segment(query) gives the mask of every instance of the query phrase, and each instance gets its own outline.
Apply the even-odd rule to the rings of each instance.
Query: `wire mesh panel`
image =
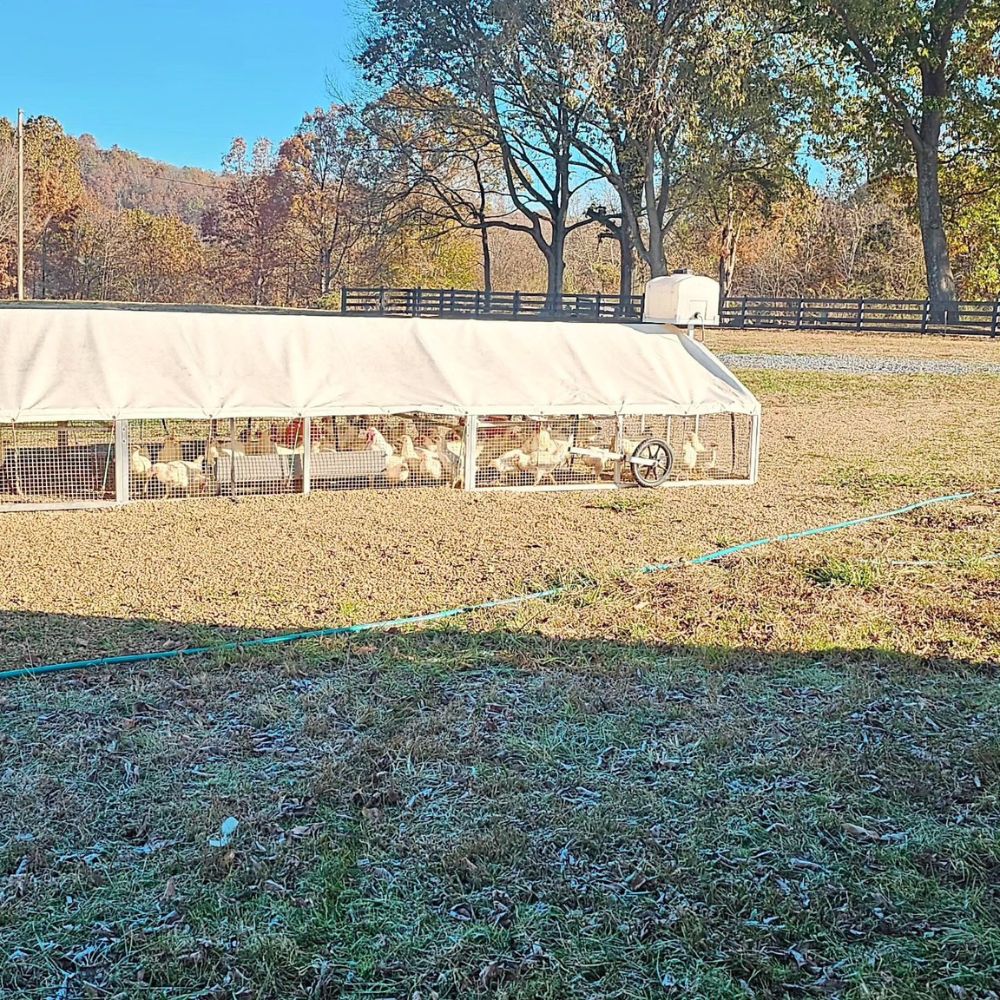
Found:
[[[0,507],[36,504],[74,506],[113,502],[116,496],[115,428],[112,422],[52,422],[46,423],[8,423],[0,426]]]
[[[652,438],[667,442],[674,462],[667,482],[715,481],[745,481],[752,477],[753,417],[743,414],[722,413],[696,416],[654,415],[623,417],[622,449],[626,455],[632,455],[643,441]]]
[[[311,489],[343,489],[439,486],[459,487],[463,485],[466,427],[463,418],[415,413],[386,415],[361,415],[312,418],[310,425],[309,481]]]
[[[552,489],[557,488],[598,488],[619,485],[663,485],[701,481],[747,481],[753,477],[753,417],[737,414],[715,414],[696,417],[657,415],[615,417],[586,415],[567,417],[534,417],[527,415],[479,417],[476,438],[476,487],[481,488]]]
[[[304,420],[274,420],[263,417],[237,420],[131,421],[129,428],[130,494],[132,498],[188,498],[212,495],[267,495],[301,491],[303,487],[302,471],[306,429]]]
[[[614,484],[619,474],[617,458],[618,417],[592,416],[535,417],[528,415],[482,416],[478,421],[476,439],[476,488],[506,487],[513,488],[587,487]]]

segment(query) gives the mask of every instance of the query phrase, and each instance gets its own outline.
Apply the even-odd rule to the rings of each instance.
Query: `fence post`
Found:
[[[802,330],[803,321],[804,307],[805,303],[804,299],[800,297],[798,304],[796,322],[796,330]]]
[[[422,307],[422,290],[419,286],[414,289],[413,302],[413,311],[412,315],[418,317],[420,316]]]
[[[739,325],[742,329],[746,327],[747,311],[747,296],[742,296],[742,305]]]
[[[347,312],[347,288],[342,286],[341,293],[341,313],[344,314]]]
[[[990,335],[991,339],[996,338],[1000,332],[1000,298],[994,303]]]
[[[480,299],[481,293],[478,289],[475,291],[474,310],[474,314],[477,318],[480,314]]]
[[[863,329],[865,316],[865,301],[862,297],[858,302],[858,306],[856,328],[860,333]]]
[[[930,301],[929,300],[924,300],[921,319],[921,327],[920,331],[922,335],[926,334],[930,316]]]
[[[596,319],[600,320],[601,318],[602,292],[598,291],[596,298]]]
[[[513,295],[512,314],[514,317],[519,316],[521,300],[521,294],[519,290],[516,290]]]
[[[385,312],[385,288],[381,286],[378,290],[378,311],[380,314]]]

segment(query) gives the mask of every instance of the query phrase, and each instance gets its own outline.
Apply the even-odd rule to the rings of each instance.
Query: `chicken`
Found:
[[[553,440],[549,431],[541,427],[538,431],[526,438],[522,446],[522,450],[529,454],[536,452],[551,452],[554,448]]]
[[[620,453],[606,449],[591,448],[586,455],[580,456],[578,460],[587,468],[591,469],[597,478],[600,478],[612,463],[620,457]]]
[[[179,442],[173,435],[168,435],[165,439],[157,455],[157,462],[162,464],[180,460],[183,458],[181,447]]]
[[[410,472],[407,462],[403,457],[395,455],[388,455],[386,459],[385,477],[390,483],[397,484],[402,484],[409,478]]]
[[[443,436],[438,445],[437,456],[442,468],[442,475],[448,479],[451,485],[456,487],[460,486],[463,480],[463,458],[461,437],[456,440],[449,440]],[[450,433],[458,434],[457,430]]]
[[[130,458],[129,468],[131,477],[144,480],[144,493],[148,495],[149,487],[149,481],[152,475],[153,464],[149,456],[148,449],[144,446],[133,446]]]
[[[441,460],[434,451],[425,448],[418,450],[419,458],[419,465],[418,470],[421,476],[437,481],[441,480],[443,475],[443,470]]]
[[[205,457],[202,456],[193,461],[178,460],[169,462],[156,462],[151,467],[151,476],[163,485],[167,498],[171,496],[174,490],[189,492],[195,488],[204,488],[207,483],[207,476],[204,470]]]
[[[683,463],[689,471],[693,471],[697,467],[699,454],[697,449],[689,437],[683,444]]]
[[[700,454],[706,451],[706,447],[699,437],[697,429],[690,434],[690,441],[696,452]]]
[[[247,441],[245,445],[245,453],[248,455],[263,455],[276,454],[275,444],[268,432],[262,429],[258,429]]]
[[[381,432],[374,426],[370,426],[367,430],[365,439],[366,441],[365,450],[376,451],[382,452],[387,458],[395,453],[394,447],[389,443]]]
[[[410,471],[415,473],[419,470],[420,458],[414,446],[413,439],[409,434],[404,434],[400,441],[400,456],[407,466]]]
[[[718,466],[718,447],[714,443],[711,447],[710,458],[704,467],[707,471],[716,469]]]
[[[572,443],[572,439],[555,442],[552,450],[546,451],[538,451],[525,454],[524,459],[519,462],[519,467],[522,471],[533,472],[535,476],[534,485],[539,485],[543,479],[548,479],[555,485],[554,472],[566,463]]]
[[[152,462],[149,456],[148,447],[135,445],[132,449],[130,459],[130,471],[131,475],[137,478],[147,478],[151,475]]]
[[[490,462],[490,468],[502,477],[521,470],[523,466],[528,460],[527,454],[520,448],[507,451]]]

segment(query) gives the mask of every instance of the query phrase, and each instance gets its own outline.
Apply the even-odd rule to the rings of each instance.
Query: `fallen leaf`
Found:
[[[855,824],[849,823],[844,823],[842,828],[847,835],[858,840],[879,840],[879,835],[865,828]]]
[[[229,845],[239,826],[239,821],[235,817],[229,816],[221,823],[219,836],[209,839],[209,845],[216,848],[223,848]]]

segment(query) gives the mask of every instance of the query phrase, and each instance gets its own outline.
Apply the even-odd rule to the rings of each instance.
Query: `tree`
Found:
[[[635,250],[653,278],[667,272],[666,240],[682,209],[675,196],[680,179],[684,132],[696,108],[695,67],[712,40],[704,25],[705,0],[561,0],[556,12],[558,36],[572,49],[584,88],[592,94],[585,126],[574,133],[574,144],[584,162],[606,180],[619,198],[619,215],[597,205],[591,214],[619,239],[624,263]]]
[[[68,231],[82,202],[84,191],[79,169],[79,149],[72,137],[66,135],[58,121],[45,115],[27,119],[24,132],[26,206],[26,245],[38,254],[33,260],[35,273],[34,296],[42,299],[48,295],[51,278],[49,257],[55,242]]]
[[[689,207],[693,211],[705,211],[717,226],[718,274],[721,301],[727,299],[734,277],[742,234],[747,226],[764,221],[778,201],[797,189],[800,193],[807,187],[801,156],[809,131],[811,112],[823,94],[809,54],[796,52],[776,42],[769,23],[748,26],[742,17],[717,14],[714,20],[717,41],[694,72],[698,113],[692,116],[684,137]]]
[[[122,222],[124,231],[123,240],[128,249],[128,266],[126,272],[128,298],[148,302],[178,302],[191,301],[200,284],[199,280],[204,260],[204,251],[197,234],[192,227],[176,217],[154,215],[140,210],[131,210],[123,213]]]
[[[593,221],[586,217],[570,220],[571,205],[576,194],[594,179],[590,172],[573,169],[574,140],[590,113],[588,98],[581,90],[570,48],[554,35],[551,0],[425,0],[375,0],[373,22],[358,60],[369,79],[388,90],[399,90],[414,95],[430,91],[451,95],[455,107],[474,117],[475,131],[498,151],[505,195],[515,215],[489,218],[485,226],[528,232],[547,263],[547,294],[555,298],[563,289],[565,241],[570,232]]]
[[[400,161],[390,200],[423,229],[425,237],[432,239],[459,228],[476,230],[480,244],[483,288],[488,292],[494,287],[490,230],[516,214],[502,206],[504,180],[501,155],[484,132],[475,112],[458,104],[450,93],[431,88],[415,91],[406,91],[396,88],[364,109],[363,125],[375,135],[383,151]]]
[[[270,142],[264,139],[258,140],[251,151],[243,139],[237,138],[223,161],[223,172],[229,183],[219,210],[207,216],[203,225],[204,235],[217,246],[216,271],[226,296],[234,295],[254,305],[267,304],[277,299],[274,283],[275,274],[286,260],[286,231],[289,207],[289,194],[276,170]]]
[[[278,169],[289,185],[291,218],[303,238],[308,267],[313,275],[313,298],[329,296],[351,252],[371,228],[378,211],[373,189],[378,188],[378,154],[371,137],[354,124],[355,114],[350,107],[332,106],[306,115],[294,135],[283,143],[279,152]]]
[[[992,120],[994,149],[1000,101],[996,47],[1000,40],[1000,5],[994,0],[799,0],[793,5],[800,33],[831,49],[836,58],[829,82],[840,94],[842,121],[826,121],[827,130],[841,130],[843,121],[879,164],[890,166],[911,162],[916,172],[916,195],[928,291],[934,318],[941,320],[948,309],[955,310],[956,291],[941,195],[942,159],[965,155],[990,133],[982,128],[985,119]]]

